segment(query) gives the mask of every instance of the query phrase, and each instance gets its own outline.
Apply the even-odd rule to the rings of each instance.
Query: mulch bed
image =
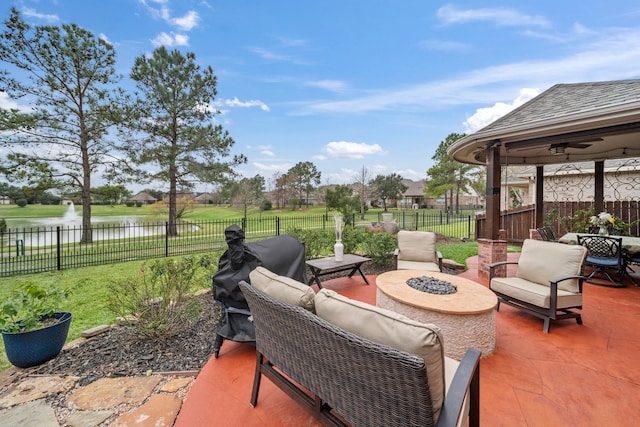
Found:
[[[212,356],[218,320],[221,312],[219,304],[214,300],[211,291],[198,297],[204,299],[204,309],[195,323],[189,328],[175,336],[164,340],[142,338],[135,334],[134,330],[129,327],[117,326],[88,340],[77,346],[65,349],[54,359],[42,365],[24,370],[20,375],[74,375],[80,377],[80,384],[87,384],[104,377],[137,376],[153,373],[199,371]],[[362,267],[367,275],[376,275],[389,270],[390,266],[377,266],[369,262]],[[460,240],[438,236],[438,243],[459,242]],[[455,274],[460,271],[448,269],[444,272]],[[325,280],[333,278],[329,274]],[[309,271],[306,276],[311,277]]]

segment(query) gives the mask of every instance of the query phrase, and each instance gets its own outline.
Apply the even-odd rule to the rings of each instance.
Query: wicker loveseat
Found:
[[[521,254],[517,263],[518,267],[516,275],[512,277],[496,277],[496,268],[506,264],[515,264],[508,261],[490,264],[490,289],[495,292],[498,298],[498,311],[501,302],[525,311],[544,320],[543,331],[548,334],[550,327],[550,321],[571,318],[575,318],[578,324],[582,324],[581,314],[573,309],[582,309],[582,293],[583,283],[587,278],[583,276],[586,254],[586,249],[578,245],[571,245],[530,239],[526,239],[523,243]]]
[[[251,285],[241,281],[240,286],[250,307],[256,332],[257,361],[251,403],[257,405],[261,379],[264,375],[315,416],[330,425],[375,426],[455,426],[468,420],[470,426],[479,426],[479,351],[470,348],[460,363],[444,357],[441,334],[436,326],[420,324],[395,313],[344,297],[330,290],[322,289],[313,300],[313,307],[309,307],[311,288],[293,280],[273,274],[259,266],[251,275]],[[363,336],[348,330],[341,323],[358,324],[357,328],[388,336],[391,342],[413,347],[411,352]],[[330,322],[324,317],[335,316],[337,322]]]

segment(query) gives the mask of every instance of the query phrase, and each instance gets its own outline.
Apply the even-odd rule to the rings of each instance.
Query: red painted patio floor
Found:
[[[530,427],[573,426],[636,426],[640,415],[640,287],[612,288],[584,284],[583,326],[572,320],[552,322],[550,334],[542,333],[542,320],[504,305],[496,315],[496,351],[481,360],[481,426],[526,426]],[[212,357],[200,373],[190,391],[175,423],[175,427],[214,426],[317,426],[321,425],[267,379],[263,379],[258,404],[254,409],[249,403],[255,363],[255,351],[252,346],[225,341],[218,359]],[[368,276],[370,287],[356,276],[328,281],[324,285],[349,297],[375,304],[375,276]],[[487,282],[477,278],[477,256],[467,261],[469,269],[464,276],[487,286]]]

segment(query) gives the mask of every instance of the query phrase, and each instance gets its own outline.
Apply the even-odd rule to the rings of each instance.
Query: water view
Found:
[[[8,238],[3,242],[5,246],[46,246],[58,244],[58,231],[56,227],[60,227],[60,243],[71,243],[80,242],[82,233],[82,217],[76,212],[74,204],[70,203],[63,217],[35,218],[10,218],[6,219],[8,231]],[[161,235],[165,234],[165,227],[162,221],[150,221],[149,216],[139,215],[129,215],[125,216],[104,216],[92,217],[93,239],[95,241]]]

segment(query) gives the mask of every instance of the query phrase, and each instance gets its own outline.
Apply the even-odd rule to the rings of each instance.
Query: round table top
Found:
[[[497,296],[486,287],[468,279],[438,272],[419,270],[395,270],[380,274],[376,278],[377,289],[390,298],[397,301],[411,306],[436,312],[455,314],[459,315],[484,313],[493,310],[497,304]],[[457,286],[457,293],[445,295],[433,294],[420,291],[409,286],[406,281],[411,278],[417,278],[424,276],[432,277],[439,280],[447,281]]]

